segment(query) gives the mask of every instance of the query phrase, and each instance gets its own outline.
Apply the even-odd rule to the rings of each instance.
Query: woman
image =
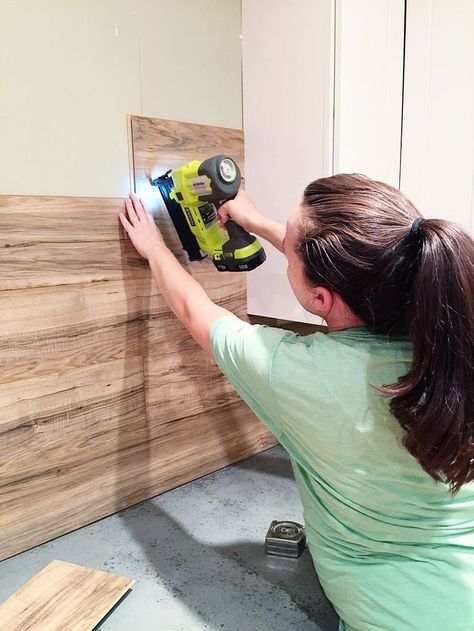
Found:
[[[474,241],[458,227],[446,221],[425,219],[399,190],[359,175],[339,175],[310,182],[285,227],[264,217],[243,191],[219,210],[222,224],[230,217],[282,251],[288,259],[288,277],[296,297],[306,310],[325,318],[330,332],[301,337],[283,330],[245,323],[211,301],[200,286],[182,267],[166,247],[152,219],[135,196],[127,201],[128,219],[121,213],[121,222],[139,252],[148,260],[166,301],[206,353],[210,353],[243,398],[289,452],[302,501],[309,548],[323,588],[341,618],[341,631],[472,631],[474,624]]]

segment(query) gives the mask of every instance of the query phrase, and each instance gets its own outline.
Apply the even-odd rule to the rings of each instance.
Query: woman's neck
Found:
[[[355,314],[352,311],[342,300],[335,302],[330,312],[324,317],[330,332],[343,330],[345,329],[357,327],[362,327],[367,324]]]

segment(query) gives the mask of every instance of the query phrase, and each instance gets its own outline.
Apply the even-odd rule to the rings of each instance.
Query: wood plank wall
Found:
[[[0,559],[9,556],[274,445],[275,440],[236,395],[210,359],[205,356],[168,309],[150,277],[148,266],[136,253],[118,223],[117,214],[124,204],[123,199],[0,196]],[[147,151],[135,154],[135,169],[156,168],[156,151],[166,168],[204,154],[231,153],[242,163],[242,135],[239,131],[161,121],[156,128],[143,118],[143,125],[133,126],[136,150],[143,141]],[[159,223],[172,247],[216,302],[245,318],[245,278],[237,274],[219,274],[209,261],[187,264],[169,220],[154,202]]]

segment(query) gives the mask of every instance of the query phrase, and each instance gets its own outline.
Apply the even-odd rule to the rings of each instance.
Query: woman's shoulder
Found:
[[[413,348],[411,340],[406,336],[389,336],[376,334],[364,327],[358,327],[328,333],[320,330],[307,334],[291,331],[281,331],[279,336],[278,354],[288,360],[299,359],[305,355],[310,362],[321,360],[325,363],[337,365],[349,361],[358,363],[362,361],[366,363],[373,363],[374,358],[392,361],[412,362]]]

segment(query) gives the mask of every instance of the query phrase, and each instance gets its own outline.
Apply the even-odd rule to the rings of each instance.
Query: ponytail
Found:
[[[464,483],[474,480],[474,244],[471,238],[455,225],[441,220],[426,220],[418,227],[421,243],[417,271],[414,276],[407,308],[408,327],[414,349],[413,366],[408,374],[400,378],[397,384],[383,387],[383,391],[392,396],[391,410],[405,431],[403,444],[433,478],[448,483],[452,492],[457,493]]]
[[[338,293],[353,312],[374,332],[387,335],[409,335],[413,342],[413,362],[411,370],[394,384],[381,386],[379,390],[391,396],[391,411],[405,431],[403,444],[432,478],[448,484],[453,495],[474,478],[474,241],[456,225],[442,220],[423,220],[414,206],[400,191],[386,184],[358,175],[342,174],[310,182],[304,193],[302,218],[297,248],[309,285],[329,287]]]

